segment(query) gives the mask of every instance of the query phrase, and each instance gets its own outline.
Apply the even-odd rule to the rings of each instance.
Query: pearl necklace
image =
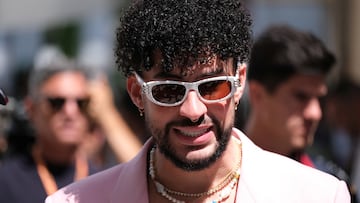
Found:
[[[242,150],[240,150],[240,160],[235,169],[235,170],[230,172],[219,185],[205,192],[199,193],[185,193],[172,190],[166,187],[162,184],[156,180],[156,170],[154,164],[154,154],[156,147],[155,145],[151,150],[150,153],[149,174],[156,187],[157,192],[170,201],[174,203],[185,203],[185,201],[179,200],[172,196],[173,195],[185,197],[200,198],[200,197],[209,196],[219,192],[218,199],[210,201],[213,203],[217,203],[221,202],[229,197],[234,187],[236,186],[240,176],[242,157]],[[241,142],[240,143],[240,149],[242,149]]]

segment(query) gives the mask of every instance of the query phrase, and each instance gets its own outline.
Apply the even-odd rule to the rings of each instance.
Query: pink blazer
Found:
[[[350,203],[350,195],[345,183],[330,175],[304,165],[280,155],[265,151],[259,148],[242,133],[238,130],[234,129],[234,136],[241,139],[243,144],[243,157],[241,175],[237,191],[236,202],[247,203]],[[61,189],[46,199],[45,203],[148,203],[146,156],[149,149],[152,143],[152,138],[145,143],[141,151],[134,159],[129,162],[115,166],[109,169],[93,175],[87,178],[72,184]]]

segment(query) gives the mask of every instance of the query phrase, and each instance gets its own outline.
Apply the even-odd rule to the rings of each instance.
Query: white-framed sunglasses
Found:
[[[135,74],[136,78],[142,89],[142,93],[146,95],[149,100],[156,104],[160,106],[170,107],[179,105],[184,102],[186,98],[189,91],[192,90],[196,91],[197,94],[201,101],[205,103],[214,103],[222,101],[227,99],[233,96],[235,92],[237,87],[240,87],[240,82],[237,76],[221,76],[203,79],[195,82],[185,82],[168,80],[160,81],[154,81],[144,82],[142,78],[136,73]]]

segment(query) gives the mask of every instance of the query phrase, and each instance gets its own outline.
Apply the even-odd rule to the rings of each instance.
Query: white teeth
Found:
[[[180,131],[180,133],[186,136],[192,137],[196,137],[201,135],[205,133],[207,130],[208,129],[202,129],[204,130],[192,131]]]

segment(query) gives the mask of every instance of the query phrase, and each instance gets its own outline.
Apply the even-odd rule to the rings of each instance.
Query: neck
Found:
[[[66,165],[74,162],[77,151],[77,147],[73,146],[63,146],[48,144],[44,144],[41,142],[37,142],[34,146],[35,149],[38,150],[40,155],[44,161],[52,164],[61,165]]]
[[[272,136],[276,133],[270,131],[267,126],[258,121],[257,122],[255,117],[250,116],[248,121],[245,127],[245,133],[256,145],[265,150],[269,151],[289,157],[291,153],[291,151],[290,147],[285,145],[280,142],[282,141],[276,140],[276,136]]]
[[[40,145],[35,145],[32,151],[32,156],[36,165],[36,168],[42,184],[47,195],[51,195],[52,194],[58,190],[58,187],[55,179],[52,174],[47,167],[46,162],[50,162],[57,165],[61,164],[62,165],[69,164],[69,162],[58,162],[60,161],[55,162],[53,158],[52,160],[48,159],[46,161],[45,157],[49,157],[43,150]],[[88,165],[86,159],[85,159],[79,155],[77,157],[73,156],[75,166],[74,181],[75,181],[79,180],[88,176],[89,170]]]
[[[189,198],[193,198],[197,195],[200,197],[210,196],[219,192],[225,187],[232,184],[233,188],[237,183],[240,171],[241,159],[242,154],[241,151],[241,146],[236,139],[230,139],[229,144],[223,155],[211,166],[209,168],[199,171],[185,171],[176,167],[168,160],[156,149],[153,153],[154,158],[153,163],[155,170],[153,178],[149,177],[149,183],[154,182],[152,178],[168,189],[174,191],[186,194]],[[152,191],[156,192],[156,187]],[[179,195],[183,197],[186,195]],[[171,173],[167,172],[171,170]],[[215,192],[210,192],[215,190]]]
[[[301,159],[304,154],[305,156],[305,152],[302,150],[297,150],[299,151],[295,151],[291,153],[290,154],[289,156],[290,158],[300,162]]]

